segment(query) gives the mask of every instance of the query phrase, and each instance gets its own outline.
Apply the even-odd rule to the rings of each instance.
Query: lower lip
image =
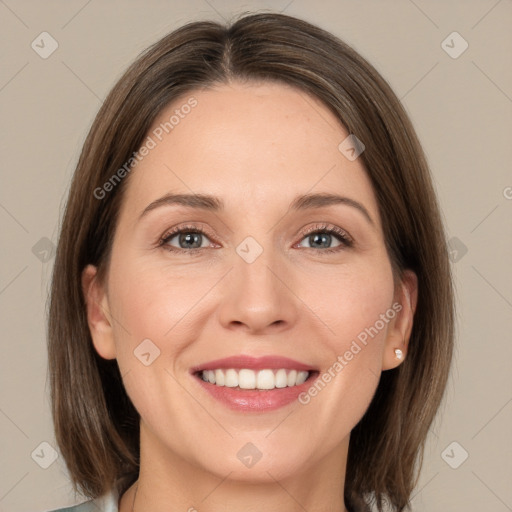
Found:
[[[275,410],[285,406],[297,400],[299,395],[307,390],[317,378],[320,373],[314,371],[304,383],[296,386],[281,388],[275,388],[271,390],[242,390],[225,386],[219,386],[205,381],[197,375],[194,376],[201,386],[216,399],[233,410],[247,412],[263,412]]]

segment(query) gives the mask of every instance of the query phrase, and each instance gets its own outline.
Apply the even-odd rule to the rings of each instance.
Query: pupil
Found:
[[[326,234],[317,234],[319,233],[312,235],[312,237],[314,241],[312,245],[316,245],[318,241],[319,242],[322,243],[322,238],[325,242],[326,238],[328,243],[330,240],[330,236],[332,235]]]
[[[187,233],[189,234],[184,234],[180,235],[180,244],[183,243],[187,243],[191,242],[194,243],[192,239],[192,237],[196,237],[196,242],[201,235],[198,233]],[[197,242],[195,247],[192,248],[199,248],[201,245],[200,241],[197,245]],[[186,247],[190,249],[190,245]]]

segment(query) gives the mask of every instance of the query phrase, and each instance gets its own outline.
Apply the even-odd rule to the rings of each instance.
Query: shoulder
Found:
[[[47,512],[118,512],[118,500],[119,498],[116,492],[112,491],[104,495],[77,505],[57,509]]]
[[[48,512],[93,512],[94,509],[98,510],[97,509],[92,500],[91,500],[78,505],[67,507],[56,509]]]

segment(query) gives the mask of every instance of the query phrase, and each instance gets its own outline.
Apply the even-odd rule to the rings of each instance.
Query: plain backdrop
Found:
[[[0,364],[0,512],[35,512],[84,500],[72,494],[63,458],[42,461],[36,455],[55,447],[48,395],[45,313],[55,245],[69,183],[88,129],[105,96],[131,61],[146,47],[180,25],[193,20],[227,20],[244,11],[273,10],[304,18],[338,35],[368,59],[389,82],[410,115],[431,165],[450,243],[458,302],[456,357],[444,405],[428,439],[424,467],[412,504],[415,512],[512,511],[512,338],[510,333],[512,312],[512,215],[512,65],[512,1],[506,0],[429,1],[425,0],[372,1],[368,0],[276,1],[197,0],[183,1],[46,1],[0,0],[0,90],[1,148],[0,230],[3,250],[0,271],[0,298],[2,337]],[[49,57],[35,43],[46,37],[45,51],[56,49]]]

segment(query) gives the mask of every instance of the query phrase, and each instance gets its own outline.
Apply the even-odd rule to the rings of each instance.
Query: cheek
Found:
[[[306,300],[315,305],[314,311],[322,321],[324,336],[320,336],[321,350],[325,355],[319,382],[303,396],[303,404],[311,403],[316,412],[339,432],[348,432],[365,412],[377,387],[382,369],[382,360],[386,336],[396,314],[392,307],[394,291],[394,284],[392,271],[387,259],[382,259],[373,265],[359,268],[354,267],[341,271],[331,273],[327,281],[328,285],[320,290],[312,286],[312,281],[307,288],[310,292]],[[346,413],[328,415],[327,411],[342,411]]]
[[[126,328],[116,330],[120,338],[126,339],[127,331],[134,342],[140,343],[145,338],[151,338],[156,344],[161,345],[172,339],[171,346],[176,347],[176,340],[172,337],[187,327],[188,317],[193,317],[192,310],[194,306],[206,292],[214,281],[213,277],[191,278],[186,268],[180,271],[171,270],[142,263],[123,268],[120,264],[112,275],[111,282],[112,286],[113,310],[119,321]]]
[[[123,266],[121,261],[111,276],[112,312],[116,319],[114,333],[116,348],[116,356],[126,391],[140,414],[149,425],[159,425],[165,415],[167,399],[173,405],[172,414],[178,414],[181,402],[180,387],[174,380],[176,362],[180,362],[180,355],[196,336],[193,331],[201,328],[194,314],[194,306],[210,287],[203,281],[195,279],[191,281],[186,272],[180,273],[166,271],[143,263]]]
[[[353,264],[333,269],[323,275],[305,277],[302,281],[300,296],[321,322],[325,335],[320,338],[328,341],[338,354],[349,350],[352,340],[358,340],[363,344],[370,339],[374,341],[373,345],[378,345],[384,338],[393,312],[391,308],[394,294],[394,284],[391,266],[385,257],[375,260],[372,265]]]

